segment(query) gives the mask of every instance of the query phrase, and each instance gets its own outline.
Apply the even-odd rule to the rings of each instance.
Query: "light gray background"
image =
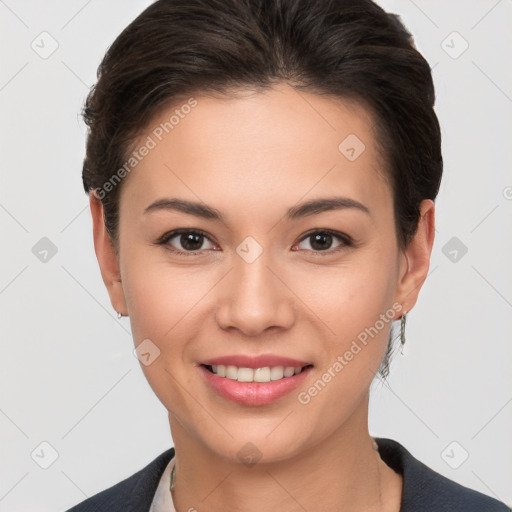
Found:
[[[0,426],[2,439],[0,511],[60,511],[134,473],[172,444],[165,409],[151,391],[135,358],[128,319],[117,320],[102,281],[94,252],[88,202],[80,181],[86,130],[78,115],[87,92],[95,80],[97,66],[108,45],[135,16],[151,3],[147,0],[60,0],[55,2],[2,0],[0,4],[0,74],[1,140],[0,234],[1,380]],[[442,126],[445,175],[437,203],[437,232],[429,275],[415,309],[409,314],[405,353],[396,355],[388,383],[373,383],[370,424],[372,434],[398,440],[428,466],[452,479],[512,505],[512,340],[512,235],[511,113],[512,109],[512,1],[457,1],[381,0],[384,9],[400,14],[433,69],[438,99],[436,109]],[[58,249],[42,263],[32,250],[44,236]],[[59,47],[45,60],[39,54],[50,49],[54,39]],[[54,449],[59,455],[46,470],[39,466],[51,463]]]

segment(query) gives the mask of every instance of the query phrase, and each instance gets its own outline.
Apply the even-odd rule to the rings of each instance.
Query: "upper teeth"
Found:
[[[242,382],[267,382],[281,379],[285,377],[290,377],[301,372],[302,367],[286,367],[280,366],[256,368],[257,369],[239,367],[232,365],[212,365],[212,371],[219,376]]]

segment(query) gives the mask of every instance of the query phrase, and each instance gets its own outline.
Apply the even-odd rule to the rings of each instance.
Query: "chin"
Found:
[[[252,422],[252,426],[245,424],[244,428],[239,425],[235,428],[227,424],[226,429],[234,436],[222,435],[214,439],[208,438],[203,438],[203,443],[219,456],[234,462],[245,464],[249,466],[257,462],[271,464],[293,459],[307,448],[308,439],[311,440],[311,435],[307,435],[302,427],[298,432],[283,426],[276,427],[282,419],[274,423],[270,429],[267,422],[261,424]]]

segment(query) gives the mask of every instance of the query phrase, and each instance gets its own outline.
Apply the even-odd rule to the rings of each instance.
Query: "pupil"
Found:
[[[317,234],[313,236],[313,243],[311,244],[314,249],[324,250],[325,249],[330,247],[332,240],[332,235],[326,234]],[[314,246],[317,245],[317,247]]]
[[[190,234],[183,234],[180,241],[183,247],[188,250],[192,251],[200,249],[202,244],[202,235],[198,234],[188,233]]]

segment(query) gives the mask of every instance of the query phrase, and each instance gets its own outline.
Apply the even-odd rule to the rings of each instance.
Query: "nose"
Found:
[[[219,326],[226,330],[237,330],[249,337],[255,337],[268,331],[289,329],[295,321],[294,295],[289,288],[284,275],[280,275],[278,268],[269,262],[264,253],[254,261],[250,263],[239,257],[235,257],[234,267],[223,282],[221,293],[217,300],[216,319]]]

